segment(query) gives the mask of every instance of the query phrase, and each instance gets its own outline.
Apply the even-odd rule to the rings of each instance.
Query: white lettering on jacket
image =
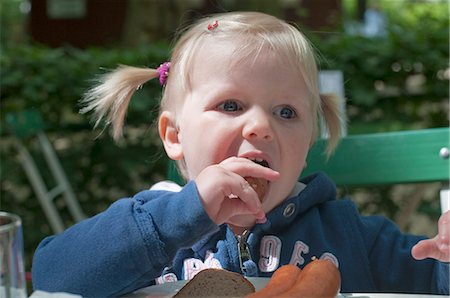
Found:
[[[264,236],[261,241],[260,248],[259,270],[262,272],[273,272],[278,268],[280,260],[282,243],[278,237],[272,235],[270,236]],[[310,254],[310,248],[307,244],[299,240],[295,242],[290,261],[289,264],[299,265],[303,265],[305,261],[304,255]],[[333,254],[329,252],[325,252],[319,258],[329,260],[339,267],[339,263],[337,258]]]
[[[260,249],[260,253],[259,268],[261,272],[271,272],[275,271],[278,267],[280,259],[281,246],[282,246],[281,240],[275,236],[264,236],[261,241]]]
[[[339,267],[339,263],[337,257],[332,254],[333,253],[326,252],[321,255],[320,259],[327,260],[331,261],[338,269]]]
[[[203,262],[202,260],[194,258],[185,259],[183,265],[183,279],[185,280],[189,280],[193,278],[197,273],[204,269],[209,268],[213,268],[222,269],[222,267],[218,259],[214,258],[214,253],[208,250],[205,255],[205,261]]]
[[[271,235],[262,237],[260,248],[260,258],[258,264],[259,270],[262,272],[273,272],[279,267],[282,244],[281,240],[276,236]],[[183,279],[188,280],[192,279],[199,271],[208,268],[216,268],[220,269],[224,268],[220,264],[219,260],[214,257],[214,253],[208,250],[206,253],[204,261],[194,258],[185,259],[183,265]],[[302,265],[306,262],[304,256],[310,254],[310,247],[304,242],[299,240],[295,242],[291,255],[290,264],[298,265]],[[168,273],[163,275],[156,280],[156,283],[159,284],[167,282],[176,281],[177,277],[172,273]],[[331,261],[339,268],[338,258],[329,252],[325,252],[319,258]]]
[[[155,280],[156,284],[162,284],[170,282],[174,282],[177,281],[177,278],[175,274],[173,273],[168,273],[161,276]]]
[[[292,254],[290,262],[290,264],[299,265],[303,265],[305,262],[305,260],[302,255],[305,254],[307,254],[309,251],[309,247],[304,242],[300,241],[296,241]]]

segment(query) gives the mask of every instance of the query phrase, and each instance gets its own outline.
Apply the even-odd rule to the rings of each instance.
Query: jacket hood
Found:
[[[277,207],[267,214],[267,222],[256,227],[261,226],[262,230],[269,230],[273,227],[283,227],[290,224],[298,215],[305,212],[313,207],[332,200],[336,200],[336,185],[328,176],[321,172],[308,176],[299,181],[303,183],[307,186],[299,193],[292,197],[288,198]]]

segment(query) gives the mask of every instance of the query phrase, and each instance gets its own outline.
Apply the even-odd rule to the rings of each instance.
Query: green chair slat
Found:
[[[168,171],[167,175],[169,180],[174,182],[180,185],[184,185],[185,183],[184,179],[181,176],[177,168],[175,161],[171,160],[169,160],[168,167]]]
[[[301,176],[305,176],[318,171],[323,171],[328,175],[339,185],[368,185],[442,181],[449,180],[449,160],[440,156],[440,148],[449,147],[449,128],[440,128],[361,135],[348,136],[342,139],[335,152],[328,160],[323,153],[326,145],[326,140],[318,140],[311,149],[307,159],[307,166]]]
[[[35,134],[44,129],[44,123],[38,110],[30,109],[32,110],[27,110],[15,113],[8,113],[6,116],[6,121],[9,131],[13,134],[20,139],[24,139]]]

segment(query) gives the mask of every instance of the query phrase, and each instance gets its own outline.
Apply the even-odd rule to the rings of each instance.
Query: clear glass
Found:
[[[27,297],[26,283],[25,276],[23,241],[22,224],[19,216],[9,213],[0,211],[0,297],[11,298],[23,298]]]

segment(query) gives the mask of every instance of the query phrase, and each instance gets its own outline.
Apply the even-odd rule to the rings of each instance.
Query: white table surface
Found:
[[[141,289],[131,294],[123,296],[129,298],[168,298],[173,296],[187,281],[178,281],[159,285],[152,286],[145,288]],[[340,293],[337,298],[442,298],[447,296],[437,295],[424,295],[414,294],[380,293]],[[265,286],[269,278],[247,278],[252,282],[255,287],[257,291]]]

